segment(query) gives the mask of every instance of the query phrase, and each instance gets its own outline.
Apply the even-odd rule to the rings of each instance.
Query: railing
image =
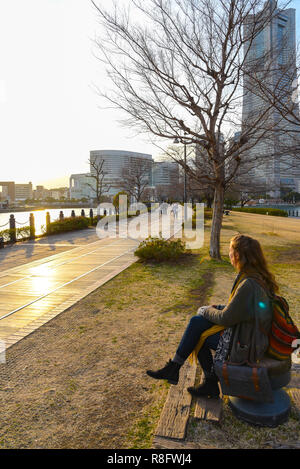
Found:
[[[295,204],[274,204],[268,205],[264,204],[256,205],[252,205],[251,208],[275,208],[279,209],[284,210],[287,212],[289,217],[300,217],[300,208],[298,202],[295,207]]]
[[[29,219],[24,222],[18,222],[16,219],[14,214],[11,214],[9,220],[6,224],[0,226],[0,249],[4,248],[5,242],[12,243],[16,243],[18,235],[22,231],[29,235],[25,237],[31,239],[31,240],[36,238],[36,231],[34,214],[30,212]],[[50,234],[50,222],[51,224],[50,212],[46,212],[45,234]],[[93,219],[94,216],[93,209],[90,209],[89,213],[89,217],[92,225]],[[59,220],[64,220],[64,212],[61,210],[59,214]],[[86,217],[84,208],[81,211],[81,217]],[[71,217],[76,217],[75,211],[72,209]],[[100,214],[96,217],[100,219]],[[106,209],[104,214],[106,216]],[[2,229],[7,227],[7,229]],[[109,213],[111,212],[109,209]]]
[[[300,210],[288,210],[288,213],[289,217],[296,217],[300,216]]]

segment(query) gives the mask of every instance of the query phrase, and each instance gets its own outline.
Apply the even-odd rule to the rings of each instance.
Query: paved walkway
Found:
[[[32,261],[40,259],[72,249],[99,240],[97,236],[95,228],[91,228],[87,229],[81,230],[44,237],[30,241],[19,242],[13,245],[0,249],[0,271],[3,272],[5,270],[13,268]]]
[[[54,255],[7,270],[0,274],[0,340],[4,341],[7,348],[42,325],[118,274],[136,260],[133,253],[137,245],[137,241],[124,239],[101,240]]]
[[[12,267],[0,272],[0,340],[4,342],[5,349],[9,347],[47,322],[112,278],[136,261],[134,252],[140,241],[127,238],[109,238],[100,240],[97,236],[95,230],[85,230],[84,232],[61,237],[50,237],[38,241],[21,244],[0,251],[1,266],[8,265]],[[176,232],[181,227],[181,223],[175,223]],[[154,219],[151,226],[159,224],[158,219]],[[49,255],[53,250],[59,253]]]

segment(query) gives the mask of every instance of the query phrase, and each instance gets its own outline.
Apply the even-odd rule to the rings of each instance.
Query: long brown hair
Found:
[[[238,271],[254,278],[257,278],[263,281],[266,289],[273,293],[278,292],[279,288],[274,276],[268,269],[267,263],[260,244],[258,241],[248,236],[242,235],[235,235],[231,240],[231,245],[235,253],[239,254],[236,262]]]

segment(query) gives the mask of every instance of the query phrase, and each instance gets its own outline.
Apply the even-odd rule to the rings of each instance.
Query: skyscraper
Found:
[[[161,161],[157,161],[153,163],[152,172],[152,186],[165,185],[178,185],[179,181],[179,165],[175,162]]]
[[[256,76],[260,76],[257,72],[260,68],[262,80],[267,80],[270,92],[284,94],[281,103],[285,100],[292,102],[293,93],[295,93],[295,83],[296,75],[292,75],[296,69],[296,9],[278,10],[276,0],[268,0],[265,4],[262,14],[270,14],[270,19],[262,30],[257,35],[251,46],[247,55],[246,65],[256,63]],[[294,103],[294,112],[297,116],[298,124],[284,120],[279,109],[273,108],[268,114],[268,121],[264,122],[264,128],[261,132],[267,127],[272,130],[247,152],[246,159],[248,163],[248,177],[264,188],[271,195],[277,197],[283,189],[288,190],[294,190],[298,187],[300,179],[300,167],[296,163],[293,152],[298,138],[293,130],[299,130],[299,105]],[[259,93],[257,83],[247,74],[244,78],[243,118],[243,126],[247,127],[253,118],[260,113],[267,107],[266,102]],[[252,19],[250,18],[245,28],[252,27]],[[250,45],[246,44],[245,49]]]

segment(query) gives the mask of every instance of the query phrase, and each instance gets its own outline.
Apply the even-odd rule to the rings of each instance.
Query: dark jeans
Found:
[[[180,343],[176,353],[178,355],[185,361],[195,348],[199,340],[202,333],[208,329],[215,325],[200,315],[192,317],[183,335]],[[205,375],[206,374],[211,373],[213,365],[213,359],[211,349],[216,351],[220,336],[220,332],[217,333],[208,337],[205,341],[203,345],[198,354],[198,359]]]

